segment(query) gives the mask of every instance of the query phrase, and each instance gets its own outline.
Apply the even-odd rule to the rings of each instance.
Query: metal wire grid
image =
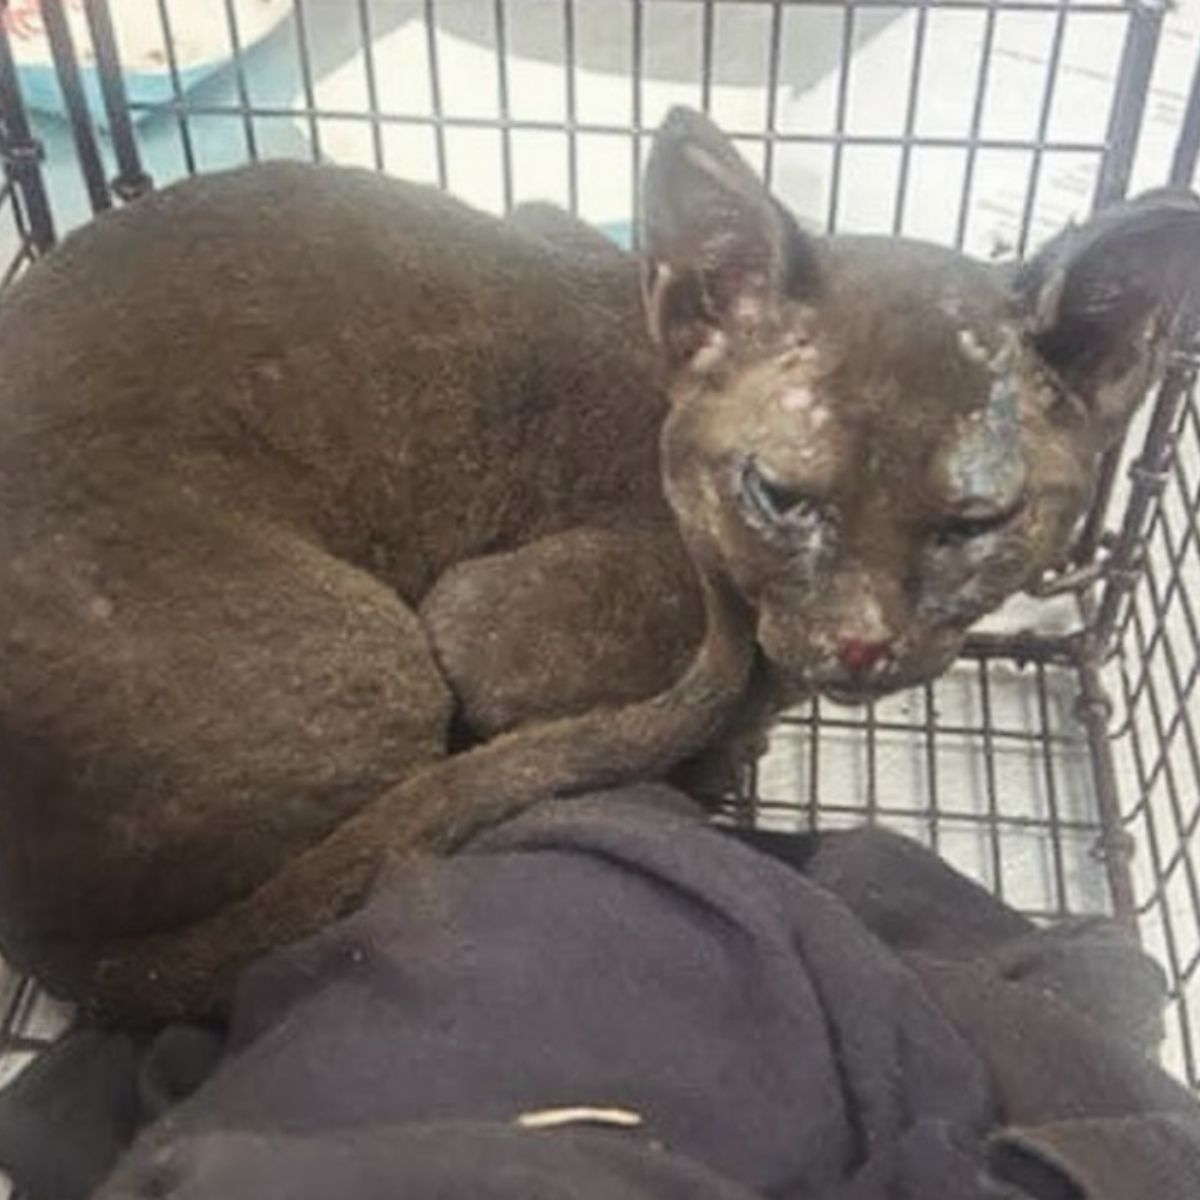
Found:
[[[1181,381],[1187,387],[1171,430],[1168,465],[1145,480],[1153,492],[1151,515],[1139,548],[1141,563],[1120,624],[1117,657],[1112,667],[1119,707],[1112,728],[1112,745],[1118,769],[1129,782],[1122,828],[1138,852],[1132,862],[1136,908],[1145,942],[1168,969],[1176,1002],[1171,1044],[1172,1067],[1195,1084],[1200,1075],[1200,864],[1196,857],[1200,819],[1200,690],[1200,595],[1195,588],[1200,576],[1200,404],[1196,401],[1194,360]]]
[[[780,154],[790,148],[820,148],[829,152],[826,225],[836,229],[847,153],[857,149],[895,152],[897,167],[892,226],[897,233],[904,227],[913,155],[923,150],[962,151],[963,184],[954,242],[964,242],[980,153],[1025,155],[1012,165],[1027,174],[1026,204],[1018,235],[1022,249],[1035,216],[1040,172],[1048,154],[1091,156],[1100,169],[1095,196],[1102,203],[1122,191],[1132,153],[1161,16],[1159,4],[1101,0],[862,0],[850,4],[781,0],[450,0],[387,4],[391,23],[420,11],[427,36],[420,105],[401,109],[384,100],[372,41],[382,0],[356,0],[358,47],[363,67],[366,103],[357,108],[320,104],[310,25],[323,8],[309,0],[292,0],[291,40],[299,99],[283,104],[277,87],[259,97],[249,71],[237,0],[222,0],[235,96],[220,100],[185,93],[173,36],[179,5],[155,0],[163,53],[173,97],[163,105],[128,100],[121,94],[118,51],[106,0],[85,0],[91,52],[101,72],[111,140],[101,147],[88,122],[78,59],[59,0],[43,0],[46,27],[73,124],[89,195],[96,210],[148,186],[130,115],[167,110],[178,129],[179,158],[170,175],[208,170],[195,145],[194,123],[204,118],[223,118],[240,127],[245,161],[261,157],[261,123],[301,119],[307,124],[312,157],[322,155],[322,129],[332,122],[369,128],[375,167],[403,170],[403,164],[388,163],[383,129],[401,125],[427,130],[434,149],[436,183],[454,189],[446,139],[463,130],[493,135],[505,206],[516,197],[516,135],[560,135],[566,167],[565,202],[579,207],[581,146],[591,139],[619,139],[629,145],[628,208],[636,223],[640,167],[646,139],[662,114],[643,105],[647,37],[668,18],[694,43],[691,68],[695,104],[713,110],[713,84],[726,42],[749,54],[766,82],[764,110],[754,124],[728,130],[775,183]],[[1110,130],[1094,140],[1053,136],[1059,60],[1071,28],[1097,20],[1129,26],[1130,38]],[[992,43],[1007,14],[1044,15],[1051,49],[1035,124],[1024,137],[989,134],[985,128]],[[969,123],[960,133],[922,132],[918,118],[920,87],[930,27],[947,14],[976,18],[984,39]],[[870,81],[856,80],[851,57],[865,27],[912,9],[916,14],[903,128],[881,132],[857,131],[849,121],[852,94]],[[807,35],[831,23],[839,28],[841,66],[835,109],[829,129],[784,128],[776,107],[785,53],[790,62]],[[508,73],[514,29],[557,19],[558,31],[551,47],[565,67],[560,111],[538,115],[514,111]],[[494,47],[494,98],[478,97],[480,112],[454,111],[444,103],[439,29],[465,23]],[[611,39],[620,30],[619,66],[629,78],[629,105],[620,122],[581,115],[574,82],[584,46]],[[107,150],[117,162],[113,181],[105,180]]]
[[[9,232],[9,236],[0,238],[0,291],[13,281],[33,257],[54,243],[54,230],[47,199],[38,170],[38,147],[31,134],[20,95],[15,65],[8,40],[0,29],[0,162],[3,172],[0,176],[0,226]]]
[[[15,235],[15,243],[11,255],[6,261],[0,260],[0,289],[5,287],[20,274],[30,257],[29,241],[26,221],[20,206],[15,183],[9,178],[5,178],[0,185],[0,221],[10,222]]]
[[[1104,866],[1095,851],[1104,831],[1095,800],[1087,738],[1072,716],[1080,691],[1072,669],[1041,661],[1017,668],[1009,658],[979,653],[966,656],[948,675],[934,683],[856,712],[816,701],[780,722],[751,792],[754,823],[775,828],[852,826],[866,821],[885,824],[914,837],[989,886],[997,895],[1039,920],[1113,909]]]
[[[823,221],[831,229],[844,222],[845,181],[861,153],[892,156],[889,229],[908,231],[923,154],[950,154],[961,186],[949,241],[961,247],[969,240],[979,177],[998,154],[1024,183],[1013,247],[1024,249],[1038,220],[1042,174],[1055,155],[1079,155],[1098,204],[1123,194],[1130,179],[1163,23],[1161,5],[1113,0],[902,0],[825,4],[786,0],[472,0],[357,1],[353,11],[367,99],[360,109],[321,104],[318,26],[330,11],[310,0],[292,0],[291,22],[277,36],[292,41],[297,102],[258,98],[235,0],[224,0],[234,100],[185,93],[175,46],[179,6],[155,0],[172,95],[161,116],[176,128],[179,158],[156,181],[209,169],[198,132],[215,119],[238,131],[244,160],[261,156],[269,121],[297,121],[306,132],[306,153],[321,158],[331,129],[350,123],[367,131],[370,164],[405,174],[390,153],[389,130],[414,127],[427,132],[433,181],[454,190],[454,136],[463,130],[488,135],[495,142],[501,208],[521,196],[520,139],[531,134],[560,138],[564,164],[560,201],[576,211],[586,207],[588,144],[619,138],[628,148],[629,213],[636,229],[638,175],[646,141],[661,115],[642,87],[664,13],[683,23],[691,46],[692,104],[719,110],[718,84],[735,41],[768,86],[760,119],[731,128],[736,140],[777,188],[786,183],[788,155],[819,155],[825,181]],[[1101,546],[1112,569],[1082,605],[1085,622],[1072,632],[980,636],[950,674],[927,687],[853,713],[818,702],[783,719],[738,816],[778,827],[884,822],[920,838],[1021,909],[1043,919],[1102,911],[1139,919],[1148,943],[1168,967],[1176,1000],[1170,1065],[1200,1087],[1200,866],[1195,857],[1200,769],[1195,732],[1200,608],[1200,424],[1186,360],[1164,390],[1116,536],[1104,534],[1109,493],[1124,486],[1115,454],[1079,547],[1083,562]],[[43,10],[88,204],[96,212],[152,186],[134,119],[144,107],[123,96],[117,41],[105,0],[85,0],[91,54],[100,72],[109,137],[97,138],[61,0],[43,0]],[[1107,128],[1092,141],[1055,135],[1061,55],[1078,21],[1115,23],[1122,40]],[[1033,126],[1025,137],[991,133],[986,113],[997,31],[1012,13],[1043,16],[1050,50]],[[7,173],[4,193],[20,229],[21,262],[53,243],[54,231],[5,40],[0,30],[0,99]],[[912,16],[907,94],[897,99],[900,127],[880,133],[854,127],[855,50],[867,32],[899,13]],[[923,128],[920,94],[939,20],[971,21],[981,43],[963,130],[952,134]],[[837,27],[838,75],[828,127],[796,128],[779,112],[777,84],[792,71],[814,20]],[[477,33],[482,19],[495,54],[495,102],[487,116],[453,110],[441,59],[443,26],[466,22]],[[509,57],[538,13],[557,22],[556,60],[564,66],[558,111],[533,116],[514,100]],[[391,105],[375,39],[407,15],[424,22],[424,104],[409,112]],[[0,979],[0,1046],[25,1057],[60,1029],[65,1015],[23,982]],[[627,118],[619,122],[589,116],[576,80],[582,63],[595,58],[600,32],[625,22],[616,65],[629,82]],[[1170,174],[1176,182],[1192,179],[1200,135],[1199,68]]]

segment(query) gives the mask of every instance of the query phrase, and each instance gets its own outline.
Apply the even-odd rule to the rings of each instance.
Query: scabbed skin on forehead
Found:
[[[933,245],[889,237],[809,237],[767,192],[722,134],[698,114],[675,112],[662,128],[646,171],[646,294],[649,327],[672,369],[672,407],[662,434],[664,485],[696,560],[729,578],[757,611],[759,646],[785,694],[814,690],[851,702],[926,680],[948,666],[973,622],[1061,561],[1088,500],[1100,454],[1120,431],[1160,365],[1170,310],[1200,274],[1200,202],[1189,195],[1136,201],[1061,237],[1030,263],[1002,269]]]
[[[835,484],[845,505],[864,499],[863,472],[904,487],[915,520],[918,508],[945,507],[945,497],[928,494],[937,481],[923,477],[940,447],[960,434],[965,419],[987,413],[999,376],[1019,367],[1011,348],[1016,336],[1008,301],[996,272],[934,245],[883,238],[844,238],[828,244],[822,256],[824,294],[802,315],[801,336],[807,339],[796,354],[780,356],[776,366],[788,384],[772,397],[777,409],[764,433],[775,442],[788,435],[787,418],[793,415],[796,440],[814,452],[810,439],[827,420],[835,425],[824,436],[837,439],[839,454],[854,458],[854,470],[844,470]]]
[[[949,665],[968,623],[1022,584],[1036,565],[1039,532],[1054,526],[1031,504],[1029,523],[1005,549],[991,539],[982,563],[970,551],[936,546],[936,531],[953,513],[993,512],[1018,502],[1029,468],[1017,416],[1019,405],[1039,403],[1035,372],[1027,381],[1001,292],[980,269],[925,246],[889,246],[879,286],[872,287],[863,243],[854,243],[843,260],[829,254],[830,301],[797,313],[795,345],[742,354],[735,351],[679,376],[663,442],[666,487],[692,548],[729,576],[759,612],[759,641],[784,695],[818,688],[830,697],[852,702],[923,679]],[[743,500],[748,463],[805,500],[780,530],[759,519]],[[865,666],[844,666],[846,646],[887,646]],[[916,261],[925,269],[916,289],[907,273]]]
[[[1034,359],[1021,351],[1016,318],[1000,272],[935,245],[889,238],[845,237],[821,245],[822,293],[811,302],[787,306],[781,325],[768,339],[735,341],[717,331],[675,378],[673,421],[686,428],[706,456],[755,459],[773,468],[772,474],[848,512],[879,502],[893,522],[926,523],[950,512],[1012,501],[1024,474],[1013,467],[1019,456],[1019,409],[1045,405],[1044,387]]]

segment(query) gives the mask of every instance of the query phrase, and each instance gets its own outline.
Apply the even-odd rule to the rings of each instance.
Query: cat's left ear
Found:
[[[1063,382],[1088,405],[1105,437],[1116,438],[1158,371],[1165,351],[1181,316],[1200,307],[1200,197],[1183,190],[1159,190],[1105,210],[1086,223],[1068,228],[1016,272],[1016,291],[1035,348]]]
[[[672,368],[703,369],[701,364],[719,361],[729,343],[767,339],[777,329],[787,299],[812,298],[821,287],[816,248],[786,209],[773,198],[729,140],[707,117],[686,108],[673,108],[656,133],[646,168],[643,192],[643,288],[649,332]]]

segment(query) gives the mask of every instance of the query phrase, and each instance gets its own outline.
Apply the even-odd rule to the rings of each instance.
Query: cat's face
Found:
[[[784,691],[817,691],[849,703],[929,679],[950,665],[972,623],[1059,561],[1087,504],[1101,453],[1115,439],[1158,368],[1171,301],[1181,297],[1200,271],[1200,204],[1174,196],[1131,207],[1061,239],[1025,268],[1000,270],[933,246],[890,238],[809,239],[767,195],[723,137],[697,114],[675,112],[659,134],[646,176],[647,305],[651,328],[673,367],[672,408],[663,431],[664,484],[688,545],[705,566],[726,575],[756,610],[759,645]]]
[[[1058,414],[1055,388],[1022,340],[999,277],[937,248],[881,239],[834,241],[821,249],[825,289],[820,305],[795,304],[775,345],[740,354],[729,347],[722,361],[677,376],[662,445],[667,490],[689,540],[726,571],[758,613],[758,640],[767,658],[796,688],[821,690],[834,699],[853,700],[923,681],[942,671],[957,653],[967,628],[1055,560],[1088,498],[1094,454],[1077,443],[1089,435],[1068,408]]]

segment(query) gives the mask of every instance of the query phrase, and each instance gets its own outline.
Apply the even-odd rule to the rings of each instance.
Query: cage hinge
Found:
[[[1088,666],[1097,667],[1103,664],[1110,656],[1112,645],[1098,637],[1096,631],[1089,628],[1084,628],[1071,635],[1069,639],[1074,660],[1077,666],[1084,667]],[[1093,706],[1096,712],[1106,720],[1112,715],[1113,707],[1107,693],[1095,686],[1090,691],[1099,697],[1099,703]],[[1083,720],[1086,714],[1082,696],[1076,705],[1076,716]]]
[[[1089,856],[1095,861],[1107,864],[1114,863],[1129,864],[1135,856],[1137,847],[1136,839],[1127,831],[1120,829],[1111,829],[1103,832],[1095,840],[1089,850]]]
[[[10,142],[0,138],[0,160],[15,173],[26,174],[35,169],[45,158],[45,151],[43,143],[35,138],[24,142]]]
[[[1093,689],[1089,694],[1078,697],[1074,705],[1074,716],[1082,723],[1087,723],[1089,718],[1096,718],[1100,724],[1108,725],[1114,711],[1114,705],[1108,693],[1102,689]]]

